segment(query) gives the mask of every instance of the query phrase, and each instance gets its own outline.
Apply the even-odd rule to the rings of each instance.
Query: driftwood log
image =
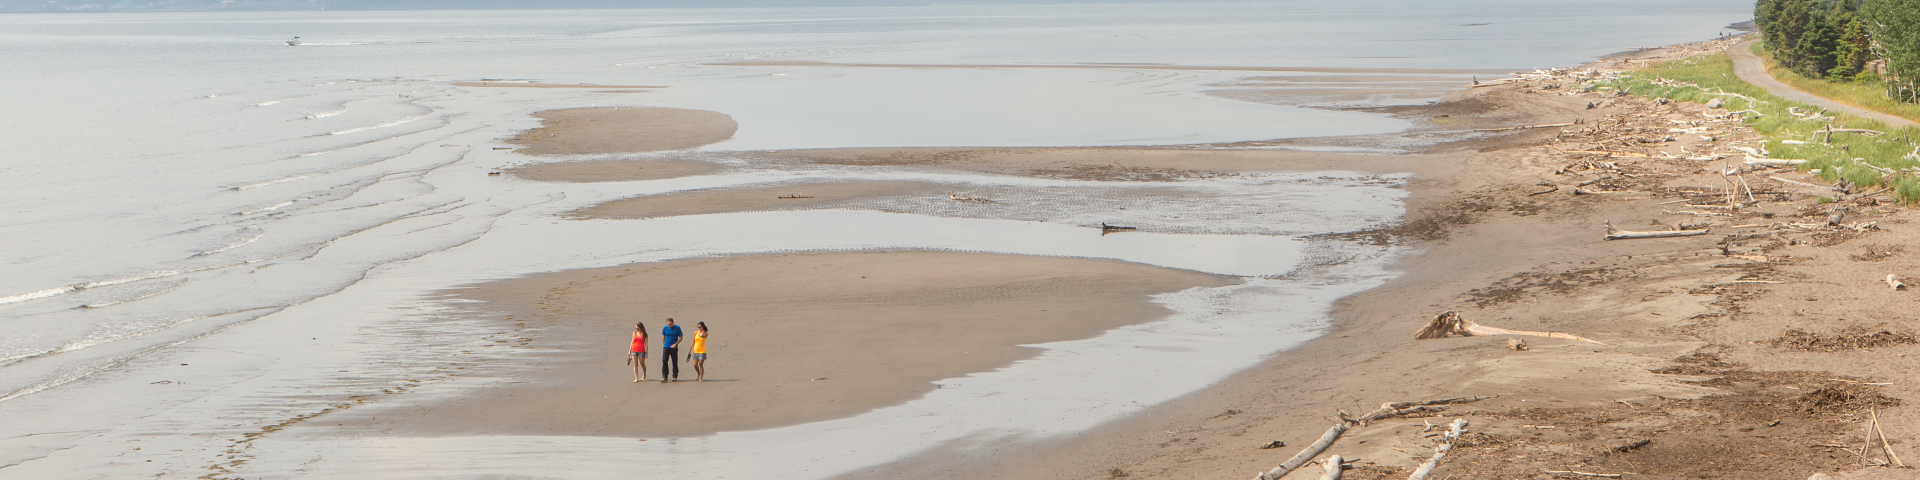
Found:
[[[1311,461],[1337,441],[1340,436],[1356,425],[1364,425],[1372,421],[1413,413],[1438,411],[1446,409],[1443,405],[1469,403],[1491,398],[1490,396],[1475,396],[1413,402],[1389,402],[1382,404],[1380,408],[1358,418],[1349,417],[1342,412],[1339,422],[1327,430],[1321,438],[1278,466],[1256,476],[1254,480],[1277,480]]]
[[[1585,472],[1566,470],[1568,471],[1561,471],[1547,470],[1546,473],[1552,474],[1571,475],[1606,478],[1619,478],[1623,476],[1622,474],[1606,474]]]
[[[1806,163],[1806,160],[1773,159],[1767,158],[1757,158],[1748,156],[1743,163],[1751,165],[1786,166],[1797,166]]]
[[[1488,335],[1523,335],[1566,339],[1607,345],[1598,341],[1565,333],[1515,330],[1484,326],[1461,318],[1456,312],[1448,311],[1439,315],[1425,327],[1416,333],[1416,339],[1436,339],[1456,335],[1466,337]]]
[[[1705,235],[1709,229],[1660,231],[1632,231],[1620,230],[1612,226],[1610,222],[1606,222],[1606,226],[1608,233],[1604,239],[1609,240],[1659,238]]]
[[[1538,128],[1561,127],[1572,126],[1576,123],[1557,123],[1555,124],[1544,124],[1497,128],[1476,129],[1472,131],[1501,131],[1516,130]]]
[[[1330,446],[1345,432],[1353,425],[1343,420],[1326,431],[1320,439],[1278,466],[1257,476],[1255,480],[1277,480],[1306,463]]]
[[[1826,190],[1843,191],[1845,190],[1832,186],[1826,186],[1784,179],[1774,176],[1768,178],[1787,184]]]
[[[1342,418],[1347,422],[1362,425],[1366,425],[1378,420],[1415,413],[1440,411],[1445,409],[1444,405],[1448,405],[1470,403],[1493,398],[1492,396],[1475,396],[1471,397],[1461,397],[1413,402],[1390,402],[1384,403],[1377,409],[1357,418]]]
[[[1468,422],[1463,418],[1452,422],[1450,430],[1441,440],[1441,444],[1436,447],[1434,455],[1419,467],[1409,476],[1407,480],[1426,480],[1432,473],[1444,456],[1451,451],[1453,444],[1464,432]]]
[[[1829,141],[1832,133],[1850,133],[1861,134],[1869,136],[1877,136],[1886,134],[1876,130],[1853,128],[1830,128],[1829,128],[1820,133],[1824,133]]]
[[[1324,472],[1319,480],[1339,480],[1341,479],[1344,460],[1342,456],[1338,455],[1330,455],[1327,459],[1322,462]]]

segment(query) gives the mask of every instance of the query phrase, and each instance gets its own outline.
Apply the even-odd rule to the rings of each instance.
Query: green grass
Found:
[[[1914,198],[1920,198],[1920,181],[1914,177],[1910,176],[1898,176],[1891,182],[1891,186],[1897,198],[1905,199]]]
[[[1771,76],[1798,89],[1848,105],[1913,120],[1920,121],[1920,104],[1897,102],[1888,97],[1885,83],[1876,79],[1838,82],[1807,77],[1780,66],[1761,43],[1755,43],[1752,48],[1754,53],[1762,58]]]
[[[1745,124],[1766,138],[1765,149],[1773,159],[1806,159],[1802,171],[1818,169],[1823,179],[1833,182],[1845,177],[1861,187],[1892,186],[1897,199],[1905,203],[1920,203],[1920,185],[1906,169],[1920,166],[1920,160],[1909,156],[1915,149],[1914,141],[1920,138],[1920,130],[1909,128],[1891,130],[1881,122],[1842,114],[1831,120],[1808,121],[1790,114],[1789,109],[1796,108],[1801,112],[1818,112],[1819,108],[1779,98],[1735,76],[1731,59],[1724,53],[1677,60],[1623,74],[1619,78],[1600,82],[1600,89],[1622,89],[1639,96],[1697,103],[1720,99],[1728,112],[1752,110],[1761,115],[1745,115]],[[1861,128],[1882,131],[1888,134],[1874,137],[1857,134],[1832,134],[1830,144],[1821,132],[1830,124],[1835,128]],[[1892,175],[1887,175],[1859,163],[1897,171]],[[1806,143],[1788,145],[1789,140]]]

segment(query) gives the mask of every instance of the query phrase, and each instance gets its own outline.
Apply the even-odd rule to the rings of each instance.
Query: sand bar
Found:
[[[739,125],[728,115],[710,111],[656,107],[597,107],[550,110],[533,113],[534,117],[542,119],[542,125],[511,138],[506,142],[524,146],[517,152],[533,155],[577,155],[631,153],[687,149],[724,141],[732,137]]]
[[[1039,353],[1022,345],[1091,337],[1105,330],[1160,318],[1168,311],[1145,300],[1148,295],[1234,283],[1228,277],[1114,261],[996,254],[909,251],[769,255],[691,259],[554,273],[486,284],[460,293],[512,315],[506,320],[539,331],[534,342],[552,350],[539,365],[516,375],[527,382],[489,389],[437,404],[345,416],[342,423],[366,422],[402,434],[552,434],[628,436],[683,436],[774,427],[849,416],[913,399],[937,387],[933,381],[998,368]],[[709,382],[691,383],[692,371],[683,371],[680,383],[632,382],[630,370],[622,362],[635,320],[655,330],[671,315],[690,331],[694,321],[707,321],[713,330]],[[648,376],[659,380],[657,336]]]
[[[596,205],[572,213],[577,216],[593,218],[652,218],[689,215],[806,208],[827,208],[836,204],[884,197],[907,196],[946,196],[957,187],[940,183],[908,181],[829,181],[769,187],[746,187],[687,191],[622,199]]]
[[[480,81],[478,82],[462,82],[454,83],[453,86],[471,87],[516,88],[597,88],[620,89],[650,89],[669,88],[664,86],[620,85],[605,85],[570,83],[560,84],[525,82],[502,82]]]
[[[505,170],[509,174],[529,180],[549,182],[577,182],[584,183],[614,181],[630,181],[653,180],[710,174],[726,170],[725,166],[707,162],[660,160],[604,160],[593,161],[532,164]]]
[[[1419,156],[1255,149],[1223,149],[1158,147],[996,148],[907,147],[899,148],[852,148],[738,152],[736,156],[768,161],[826,165],[892,167],[940,171],[957,171],[1091,181],[1148,181],[1161,182],[1213,178],[1243,172],[1282,172],[1341,171],[1380,174],[1422,171],[1431,159]],[[602,181],[649,180],[655,174],[626,165],[651,165],[659,160],[633,160],[583,163],[578,174]]]
[[[1511,70],[1497,69],[1392,68],[1277,66],[1266,67],[1256,66],[1214,66],[1147,64],[1086,64],[1082,63],[1064,64],[888,64],[844,63],[794,60],[790,61],[744,61],[711,63],[710,65],[739,66],[808,66],[831,67],[904,68],[1034,69],[1110,69],[1151,70],[1241,71],[1270,72],[1353,73],[1401,74],[1505,74]]]

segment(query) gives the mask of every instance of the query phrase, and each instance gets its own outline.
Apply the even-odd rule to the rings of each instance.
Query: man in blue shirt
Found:
[[[683,337],[682,329],[675,324],[671,317],[665,320],[666,325],[661,333],[665,353],[661,359],[662,371],[662,383],[677,381],[678,371],[678,348]]]

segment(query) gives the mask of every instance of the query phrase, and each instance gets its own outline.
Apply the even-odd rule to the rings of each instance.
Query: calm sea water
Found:
[[[1325,94],[1341,82],[1299,82],[1298,101],[1246,102],[1220,93],[1288,73],[1154,69],[1152,65],[1506,70],[1574,65],[1614,51],[1706,38],[1747,17],[1749,2],[1282,2],[1247,5],[959,6],[913,8],[0,15],[0,85],[8,105],[0,114],[0,378],[0,477],[202,475],[238,445],[248,452],[240,476],[385,474],[449,460],[482,473],[539,473],[600,457],[594,440],[564,437],[393,439],[319,430],[236,444],[245,435],[360,395],[441,378],[392,403],[456,394],[476,381],[433,377],[452,355],[486,344],[484,326],[430,291],[521,274],[709,254],[845,248],[937,248],[1104,257],[1253,277],[1292,274],[1328,255],[1372,259],[1348,268],[1162,298],[1188,321],[1203,317],[1247,340],[1202,359],[1175,357],[1195,374],[1144,390],[1120,377],[1038,386],[985,374],[969,378],[1001,401],[943,393],[860,420],[712,436],[658,473],[827,475],[987,432],[1028,436],[1073,431],[1191,391],[1311,334],[1332,299],[1382,281],[1385,250],[1318,251],[1291,237],[1392,222],[1401,212],[1395,180],[1344,174],[1268,175],[1178,185],[1195,200],[1103,213],[1090,199],[1135,198],[1148,185],[764,165],[727,157],[728,151],[819,147],[1121,145],[1178,144],[1393,132],[1406,125],[1387,117],[1297,106],[1425,101],[1435,89],[1368,98]],[[701,153],[740,167],[726,175],[646,182],[560,186],[487,177],[484,172],[533,160],[493,148],[543,109],[596,105],[652,105],[720,111],[740,121],[739,135]],[[909,205],[849,211],[756,213],[639,221],[559,221],[556,214],[609,199],[686,189],[822,178],[920,179],[1054,194],[1035,212],[976,217]],[[755,67],[714,65],[741,59],[903,64],[1126,64],[1094,69]],[[454,87],[451,82],[483,79],[669,86],[645,93]],[[919,418],[925,411],[1003,410],[1002,401],[1050,397],[1031,418],[940,423]],[[1081,354],[1125,344],[1128,335],[1172,335],[1182,327],[1161,324],[1047,348]],[[1080,224],[1108,220],[1150,223],[1172,233],[1088,238]],[[1056,354],[1014,367],[1044,377],[1091,368]],[[792,439],[836,437],[835,450],[791,449]],[[1327,195],[1352,198],[1340,212],[1316,208]],[[1195,331],[1192,341],[1218,340],[1219,330]],[[847,229],[877,233],[849,241]],[[383,454],[405,444],[411,455]]]

